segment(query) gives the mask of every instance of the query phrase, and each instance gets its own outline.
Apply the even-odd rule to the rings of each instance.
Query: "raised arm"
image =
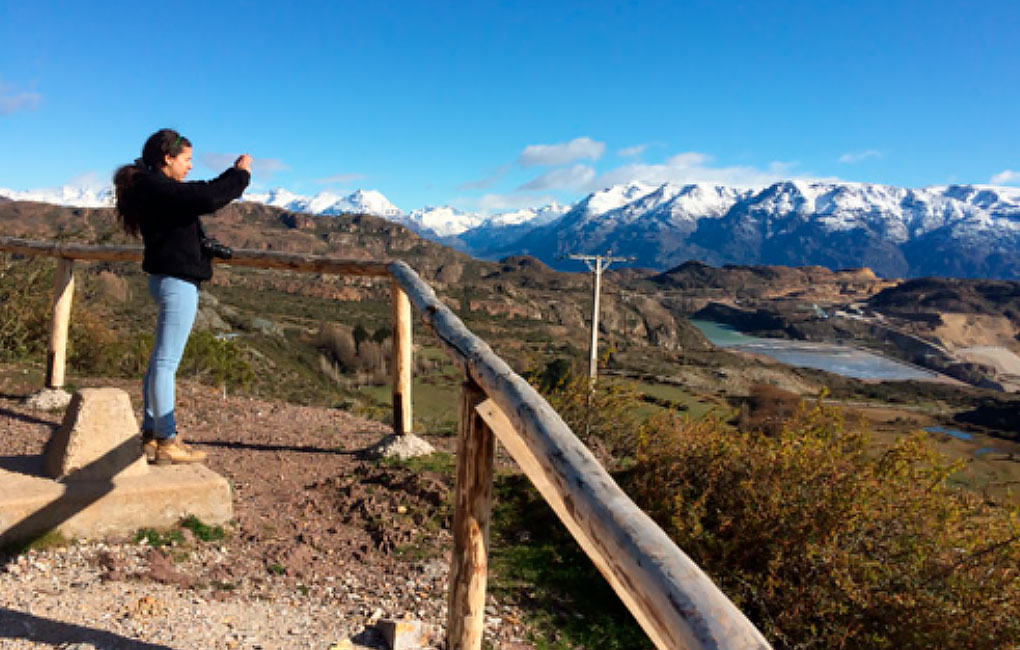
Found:
[[[159,184],[159,199],[173,205],[174,209],[189,217],[212,213],[240,197],[250,181],[250,171],[237,166],[226,170],[218,177],[210,181],[196,181]]]

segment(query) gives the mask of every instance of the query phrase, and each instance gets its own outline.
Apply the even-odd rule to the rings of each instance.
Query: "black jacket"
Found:
[[[140,171],[134,176],[131,187],[125,194],[126,207],[141,215],[140,227],[144,244],[143,270],[151,274],[167,275],[195,282],[212,278],[211,259],[202,253],[201,244],[202,228],[200,216],[214,212],[240,196],[250,181],[250,172],[232,167],[212,181],[181,182],[170,178],[158,170]]]

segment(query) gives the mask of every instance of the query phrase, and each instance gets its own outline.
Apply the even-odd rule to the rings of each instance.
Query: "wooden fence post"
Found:
[[[457,450],[457,474],[455,491],[453,531],[454,545],[451,561],[447,632],[447,650],[481,650],[484,627],[488,548],[495,438],[488,426],[476,411],[476,407],[486,396],[469,377],[462,386],[459,435]]]
[[[393,329],[392,362],[392,400],[394,433],[398,435],[410,434],[412,430],[411,392],[412,360],[412,333],[411,310],[409,298],[394,278],[392,284]]]
[[[50,336],[47,358],[46,383],[46,388],[57,389],[64,387],[65,371],[66,352],[71,309],[74,291],[73,259],[59,258],[55,275],[55,286],[52,312]]]

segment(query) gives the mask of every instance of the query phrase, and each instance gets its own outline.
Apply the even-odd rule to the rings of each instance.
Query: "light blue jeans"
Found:
[[[143,430],[153,431],[156,438],[173,438],[177,432],[174,414],[175,396],[175,376],[195,319],[198,303],[198,287],[191,282],[164,275],[149,275],[149,292],[158,305],[158,317],[154,344],[143,383]]]

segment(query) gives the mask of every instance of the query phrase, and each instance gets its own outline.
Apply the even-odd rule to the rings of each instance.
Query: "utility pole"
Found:
[[[612,262],[634,261],[633,257],[613,257],[608,252],[604,255],[583,255],[575,254],[567,255],[566,258],[584,261],[589,270],[594,273],[593,294],[593,305],[589,362],[589,388],[593,388],[597,378],[597,350],[599,318],[601,273],[609,267]]]

